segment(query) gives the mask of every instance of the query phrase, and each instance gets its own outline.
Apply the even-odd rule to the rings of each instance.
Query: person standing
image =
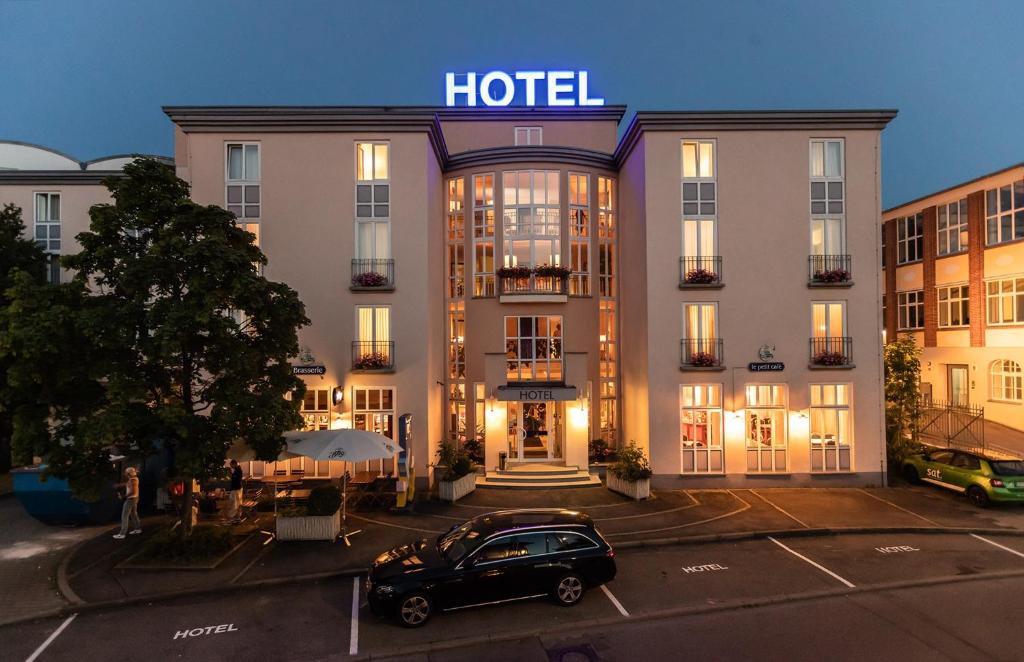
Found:
[[[128,467],[125,472],[126,476],[124,502],[122,510],[122,522],[120,532],[114,535],[114,539],[125,539],[126,533],[133,535],[142,533],[141,524],[138,513],[139,489],[139,481],[135,467]],[[128,531],[131,524],[132,529]]]
[[[240,521],[240,514],[243,496],[243,473],[241,468],[236,460],[232,459],[230,462],[230,474],[229,505],[228,520],[232,522],[236,522]]]

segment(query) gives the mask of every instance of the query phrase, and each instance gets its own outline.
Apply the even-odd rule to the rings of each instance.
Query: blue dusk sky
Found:
[[[592,95],[639,109],[898,108],[901,114],[883,134],[883,206],[889,206],[1024,160],[1024,48],[1021,44],[1024,4],[1021,0],[941,1],[856,0],[848,2],[763,0],[648,2],[629,0],[463,2],[255,0],[0,0],[0,138],[39,143],[85,160],[114,153],[172,153],[172,127],[160,106],[194,104],[443,105],[443,72],[543,69],[588,69]]]

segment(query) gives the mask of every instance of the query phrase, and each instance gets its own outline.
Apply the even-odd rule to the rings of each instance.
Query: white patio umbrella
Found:
[[[285,433],[287,451],[295,455],[308,457],[320,461],[336,460],[354,463],[372,460],[392,458],[400,449],[397,443],[385,436],[375,432],[353,429],[338,429],[318,431],[298,431]],[[345,494],[347,490],[347,471],[343,475],[342,502],[342,514],[343,540],[349,545],[348,536],[356,533],[349,534],[347,530],[347,511]]]

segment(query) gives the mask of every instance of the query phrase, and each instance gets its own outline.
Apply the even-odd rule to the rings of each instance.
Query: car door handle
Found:
[[[503,569],[494,569],[484,572],[480,577],[492,577],[499,576],[505,573]]]

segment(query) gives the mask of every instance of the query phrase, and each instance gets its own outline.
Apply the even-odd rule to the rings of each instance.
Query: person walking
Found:
[[[124,502],[122,510],[122,522],[120,532],[112,537],[119,540],[125,538],[127,534],[134,535],[142,533],[141,524],[138,513],[139,489],[139,480],[135,467],[130,467],[125,470],[126,475]],[[132,529],[128,531],[131,524]]]
[[[243,496],[243,472],[237,461],[233,459],[229,462],[231,467],[230,474],[229,505],[228,518],[229,522],[236,523],[240,521],[240,515]]]

